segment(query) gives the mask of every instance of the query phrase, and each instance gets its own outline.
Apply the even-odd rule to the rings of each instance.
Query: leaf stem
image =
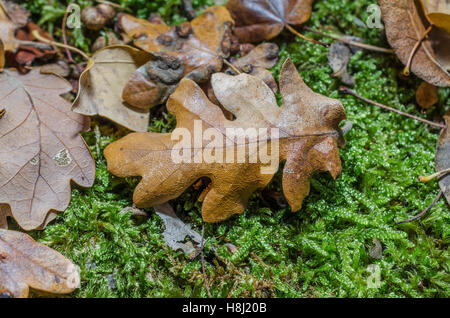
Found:
[[[38,30],[33,30],[32,33],[33,36],[40,41],[57,47],[66,48],[70,50],[79,54],[88,61],[90,60],[90,57],[84,52],[79,49],[72,46],[63,44],[58,42],[52,41],[45,38],[40,35]]]
[[[441,128],[445,128],[445,125],[427,120],[401,111],[396,109],[368,99],[358,94],[352,90],[344,86],[340,86],[339,88],[339,92],[344,94],[348,94],[353,96],[366,102],[373,105],[396,113],[404,116],[407,117],[420,121],[429,125]]]
[[[396,223],[397,225],[400,224],[411,222],[421,218],[422,217],[437,203],[443,193],[441,189],[438,194],[431,204],[426,208],[411,218],[409,219],[397,222]]]
[[[410,69],[412,61],[413,58],[420,45],[423,41],[424,39],[432,29],[433,25],[432,25],[428,27],[428,28],[421,37],[416,43],[413,48],[410,54],[406,65],[403,71],[403,75],[408,76],[410,75]]]
[[[419,181],[422,182],[427,182],[433,180],[435,178],[440,177],[446,175],[450,173],[450,168],[440,171],[437,172],[431,175],[427,176],[419,176]]]
[[[224,64],[225,64],[231,68],[236,74],[241,74],[242,72],[236,67],[231,63],[225,59],[223,59]]]
[[[303,28],[308,31],[313,33],[339,41],[343,42],[352,46],[354,46],[369,50],[386,53],[392,54],[395,52],[391,49],[385,48],[363,43],[345,39],[345,38],[335,35],[327,34],[317,30],[312,29],[306,26]]]
[[[303,39],[310,42],[317,44],[319,44],[325,47],[329,47],[329,44],[316,40],[309,38],[300,33],[288,24],[285,25],[285,26],[290,32]]]

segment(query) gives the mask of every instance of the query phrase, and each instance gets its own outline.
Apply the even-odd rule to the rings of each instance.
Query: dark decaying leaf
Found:
[[[164,240],[169,247],[175,251],[182,250],[187,257],[197,250],[195,247],[190,241],[186,241],[187,236],[195,243],[199,246],[201,243],[202,238],[200,234],[195,231],[191,228],[190,224],[186,224],[181,220],[177,217],[171,206],[167,203],[155,206],[155,213],[163,220],[165,227],[163,232],[163,236]]]
[[[422,37],[430,23],[423,17],[422,7],[418,1],[406,0],[378,0],[385,26],[387,39],[402,63],[407,65],[411,53],[418,40]],[[412,72],[422,79],[435,86],[450,86],[450,75],[448,71],[450,67],[450,35],[443,30],[438,28],[434,28],[422,42],[413,56],[411,67]]]
[[[216,96],[222,105],[237,118],[233,121],[227,120],[220,108],[209,101],[200,87],[193,80],[183,79],[168,101],[167,108],[177,119],[177,127],[193,132],[195,120],[201,122],[202,131],[210,127],[217,136],[222,136],[223,143],[215,148],[225,150],[222,154],[217,150],[215,154],[217,160],[199,161],[196,157],[212,150],[204,143],[201,147],[194,143],[194,136],[186,139],[192,147],[185,148],[189,155],[188,162],[175,162],[171,154],[177,142],[171,139],[173,134],[145,133],[133,133],[109,145],[104,152],[111,173],[120,177],[143,176],[135,190],[133,200],[137,207],[149,207],[164,203],[179,196],[198,179],[205,177],[211,178],[211,184],[203,201],[202,214],[204,220],[208,222],[218,222],[226,219],[232,215],[243,212],[252,193],[258,189],[264,188],[271,180],[279,165],[270,166],[259,158],[252,164],[248,158],[243,163],[235,158],[231,163],[225,163],[224,154],[230,150],[236,155],[239,150],[248,156],[246,149],[250,143],[255,143],[255,139],[247,138],[243,142],[227,139],[226,128],[256,128],[278,128],[280,133],[278,137],[261,137],[259,141],[268,141],[259,145],[264,153],[271,154],[270,148],[279,142],[279,153],[274,149],[273,153],[280,162],[286,160],[283,175],[283,191],[293,211],[297,211],[301,208],[303,199],[309,194],[311,176],[317,171],[329,171],[334,178],[342,171],[338,149],[344,142],[338,123],[346,118],[344,109],[339,101],[314,93],[303,81],[289,58],[283,65],[280,77],[280,88],[284,103],[283,107],[278,107],[274,94],[268,86],[258,78],[244,73],[237,76],[215,73],[212,77],[212,85]]]
[[[162,60],[162,64],[152,62],[138,70],[123,93],[126,102],[136,107],[148,109],[163,102],[168,95],[166,92],[179,76],[181,70],[183,75],[199,83],[209,80],[212,73],[221,71],[224,58],[228,57],[231,47],[231,29],[233,22],[226,8],[222,6],[214,6],[209,8],[202,14],[190,22],[186,22],[180,26],[169,26],[161,22],[154,23],[125,14],[119,16],[119,23],[122,30],[133,39],[136,46],[152,54]],[[166,79],[165,73],[175,73]],[[145,70],[151,70],[151,74],[146,74]],[[149,93],[149,87],[154,93]]]
[[[437,87],[426,82],[422,82],[419,86],[416,92],[416,100],[419,106],[424,109],[427,109],[431,107],[439,101],[438,92],[438,91]]]
[[[0,75],[0,104],[6,111],[0,122],[0,143],[1,147],[0,158],[0,204],[3,210],[6,204],[11,211],[7,213],[12,215],[20,226],[26,230],[36,229],[44,226],[55,217],[55,213],[66,209],[70,200],[70,181],[72,180],[81,186],[88,187],[93,184],[95,175],[95,164],[88,148],[79,134],[89,129],[89,119],[70,110],[70,103],[60,96],[72,89],[71,84],[56,75],[42,74],[38,67],[24,76],[13,70],[5,70]]]
[[[5,297],[24,298],[28,296],[29,288],[40,291],[57,294],[62,294],[69,293],[79,287],[80,281],[79,273],[77,267],[70,261],[61,254],[46,246],[35,242],[29,235],[19,232],[8,230],[0,229],[0,298]]]
[[[305,23],[310,18],[313,0],[229,0],[226,6],[235,21],[236,25],[233,33],[243,42],[257,42],[274,38],[288,25],[299,25]]]
[[[444,116],[446,123],[446,127],[442,132],[438,140],[436,148],[436,171],[443,171],[450,168],[450,131],[449,127],[450,121],[450,116]],[[447,174],[439,179],[439,185],[443,193],[446,198],[449,205],[450,205],[450,174]]]
[[[351,49],[347,45],[342,42],[334,42],[329,49],[328,58],[329,64],[333,71],[332,76],[339,78],[344,85],[353,86],[355,83],[354,78],[349,74],[347,69],[349,61],[352,55],[353,55]]]

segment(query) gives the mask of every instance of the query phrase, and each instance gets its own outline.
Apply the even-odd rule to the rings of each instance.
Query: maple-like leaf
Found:
[[[36,242],[28,235],[20,232],[2,229],[0,227],[0,298],[9,297],[20,298],[24,298],[28,296],[29,288],[50,293],[61,294],[70,293],[79,286],[80,280],[79,274],[76,266],[61,254],[46,246]]]
[[[450,75],[448,71],[450,68],[450,35],[444,30],[436,27],[431,30],[425,38],[423,37],[431,23],[421,18],[424,13],[422,5],[412,0],[378,0],[381,10],[382,17],[385,25],[387,39],[402,63],[407,65],[411,57],[410,67],[412,72],[425,81],[436,86],[450,86]],[[419,48],[415,52],[414,48],[422,38]]]
[[[115,45],[101,49],[94,54],[86,68],[80,77],[79,90],[77,97],[73,104],[73,110],[77,113],[90,116],[99,115],[109,119],[133,131],[147,131],[149,119],[149,114],[148,110],[142,110],[131,106],[122,99],[122,91],[129,79],[138,68],[153,58],[147,53],[129,46]]]
[[[290,25],[299,25],[304,23],[309,20],[311,13],[313,0],[229,0],[226,5],[236,23],[234,34],[243,42],[257,42],[274,38],[286,27],[290,28]]]
[[[40,69],[36,68],[24,76],[13,70],[5,70],[0,75],[0,104],[6,111],[0,122],[0,205],[2,209],[7,208],[20,226],[26,230],[30,230],[42,227],[55,217],[55,212],[66,210],[70,200],[70,179],[81,186],[88,187],[92,185],[95,177],[95,163],[87,147],[79,133],[89,129],[89,119],[70,110],[70,103],[59,96],[72,90],[70,83],[55,75],[40,73]]]
[[[345,117],[345,111],[340,102],[313,92],[302,80],[289,58],[283,65],[280,77],[280,89],[283,97],[284,107],[278,107],[274,94],[262,80],[247,74],[235,76],[218,73],[212,75],[212,85],[216,96],[222,105],[237,118],[233,121],[227,120],[219,107],[211,103],[197,84],[189,79],[183,79],[168,101],[166,108],[177,117],[177,128],[184,128],[193,133],[190,148],[186,148],[190,154],[189,162],[175,162],[171,156],[172,149],[177,149],[177,142],[171,139],[172,134],[144,133],[133,133],[109,145],[104,152],[110,172],[120,177],[143,176],[135,190],[133,200],[138,207],[149,207],[166,202],[179,196],[200,177],[211,178],[211,185],[203,201],[202,214],[204,220],[208,222],[222,221],[234,214],[243,212],[251,195],[255,190],[263,188],[270,182],[279,165],[269,167],[260,156],[251,164],[250,149],[245,160],[241,161],[236,155],[256,142],[256,136],[240,139],[230,139],[226,132],[227,128],[244,129],[279,129],[279,137],[261,137],[258,145],[262,152],[275,156],[276,161],[286,161],[283,173],[283,191],[293,211],[300,210],[303,200],[309,193],[309,180],[316,171],[329,171],[334,178],[342,170],[337,146],[345,144],[338,125]],[[199,145],[195,135],[199,129],[203,134],[208,130],[209,137],[204,137],[206,145]],[[228,155],[228,150],[233,150],[231,160],[223,159],[224,152]],[[217,144],[221,135],[223,140]]]
[[[168,94],[163,94],[160,89],[154,89],[155,87],[159,88],[161,84],[165,87],[176,82],[177,78],[163,76],[172,68],[176,74],[180,69],[183,75],[199,83],[207,81],[213,73],[222,70],[223,59],[229,56],[231,43],[231,29],[233,21],[226,8],[222,6],[214,6],[209,8],[202,14],[190,22],[186,22],[180,27],[169,26],[163,23],[152,23],[146,20],[136,18],[130,15],[122,14],[119,18],[119,24],[126,34],[133,39],[136,46],[164,60],[164,66],[155,65],[151,62],[137,71],[135,76],[125,89],[123,95],[126,101],[134,106],[147,109],[163,102]],[[176,67],[168,67],[167,56],[177,59]]]

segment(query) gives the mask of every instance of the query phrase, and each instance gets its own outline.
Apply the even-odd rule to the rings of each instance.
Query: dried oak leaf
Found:
[[[52,249],[33,240],[29,235],[15,231],[0,229],[0,298],[4,297],[25,298],[28,296],[29,288],[49,293],[60,294],[70,293],[75,289],[79,287],[80,281],[79,273],[76,266],[69,260],[59,253]]]
[[[147,62],[152,58],[149,54],[141,50],[136,49],[129,46],[116,45],[101,49],[94,54],[80,78],[78,95],[72,106],[74,111],[80,114],[91,116],[98,115],[109,119],[133,131],[147,131],[149,119],[149,112],[144,110],[138,109],[126,103],[122,98],[122,91],[129,79],[138,68]]]
[[[406,65],[413,49],[417,42],[423,35],[430,24],[423,16],[422,6],[413,0],[378,0],[385,25],[387,39],[402,63]],[[450,67],[450,35],[443,30],[438,28],[434,28],[422,42],[413,57],[411,64],[411,71],[422,79],[435,86],[450,86],[450,75],[448,71]]]
[[[304,23],[309,20],[311,13],[313,0],[230,0],[226,5],[236,23],[234,30],[234,34],[243,42],[257,42],[274,38],[286,27],[290,25],[299,25]]]
[[[430,23],[444,30],[448,33],[450,33],[450,2],[447,0],[421,0],[424,12],[426,17]]]
[[[172,134],[144,133],[133,133],[109,145],[104,151],[110,173],[120,177],[143,176],[135,190],[133,200],[138,207],[149,207],[164,203],[179,196],[200,177],[211,178],[211,184],[203,202],[202,213],[203,219],[208,222],[217,222],[244,211],[249,198],[255,190],[266,187],[278,169],[278,165],[271,167],[262,163],[261,156],[252,164],[250,154],[245,152],[245,160],[237,160],[237,153],[256,143],[257,136],[234,140],[225,134],[227,128],[245,129],[250,128],[277,128],[280,136],[273,139],[261,136],[259,146],[267,154],[274,147],[273,157],[286,162],[283,174],[283,191],[293,211],[300,210],[303,200],[309,193],[309,180],[315,171],[329,171],[334,178],[342,171],[337,145],[343,146],[344,140],[338,125],[345,117],[345,111],[340,102],[313,92],[302,80],[292,62],[288,59],[283,66],[280,77],[280,88],[285,106],[279,108],[272,90],[259,79],[247,74],[232,76],[221,73],[212,74],[212,83],[215,95],[224,107],[235,115],[235,121],[228,121],[219,107],[211,103],[197,84],[189,79],[183,79],[168,101],[166,108],[177,117],[177,128],[183,128],[195,133],[184,141],[190,145],[185,148],[188,162],[174,162],[171,155],[172,150],[177,148],[177,142],[171,139]],[[198,139],[193,143],[196,134],[204,132],[211,127],[205,140],[209,145],[198,145]],[[223,153],[234,154],[230,161],[223,159]],[[278,142],[279,152],[275,151]],[[215,143],[216,151],[211,148]]]
[[[446,128],[442,132],[437,142],[436,151],[436,155],[435,159],[436,163],[436,171],[443,171],[450,168],[450,131],[449,127],[450,119],[450,114],[448,114],[444,117],[446,124]],[[450,174],[446,174],[446,175],[439,179],[439,185],[443,193],[447,200],[448,204],[450,204]]]
[[[133,38],[136,46],[158,57],[165,57],[170,56],[178,59],[182,66],[183,75],[199,83],[209,80],[212,73],[221,71],[224,58],[228,57],[231,45],[231,29],[233,22],[229,13],[224,6],[213,6],[189,23],[187,22],[177,27],[167,25],[163,23],[152,23],[146,20],[136,18],[130,15],[122,14],[119,18],[120,26],[129,37]],[[149,108],[164,102],[164,98],[160,98],[158,89],[155,94],[149,94],[148,89],[159,85],[164,70],[150,74],[146,78],[142,78],[146,68],[142,68],[137,73],[134,80],[124,91],[124,95],[130,104],[141,108]],[[163,93],[160,97],[166,97]],[[155,67],[150,65],[151,70]],[[141,78],[141,81],[135,80]],[[161,84],[169,84],[164,82]]]
[[[69,83],[56,75],[42,74],[37,67],[24,76],[13,70],[5,70],[0,75],[0,104],[6,111],[0,122],[0,143],[2,151],[0,153],[0,209],[12,209],[7,213],[12,215],[20,226],[26,230],[36,229],[44,226],[55,217],[56,211],[64,211],[70,202],[70,179],[85,188],[93,185],[95,174],[95,164],[88,148],[78,133],[89,130],[89,118],[73,113],[70,109],[70,103],[59,96],[73,89]]]

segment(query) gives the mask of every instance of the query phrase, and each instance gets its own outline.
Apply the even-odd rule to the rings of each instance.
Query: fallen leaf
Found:
[[[64,294],[69,293],[79,287],[80,281],[79,273],[77,267],[70,261],[62,255],[54,250],[46,246],[36,242],[28,235],[23,233],[9,230],[0,229],[0,297],[25,298],[28,296],[29,288],[45,292],[57,294]]]
[[[234,34],[243,42],[258,42],[271,39],[275,37],[286,27],[291,27],[288,25],[299,25],[304,23],[309,20],[311,13],[313,0],[229,0],[226,5],[236,23]]]
[[[147,131],[149,119],[149,112],[132,107],[122,100],[122,91],[129,79],[137,69],[152,58],[149,53],[126,46],[118,45],[104,48],[96,52],[80,77],[79,92],[76,99],[73,104],[73,110],[77,113],[90,116],[99,115],[107,118],[133,131]]]
[[[428,27],[428,22],[421,19],[422,8],[415,1],[409,0],[378,0],[385,26],[387,39],[402,63],[406,66],[414,47],[422,37]],[[448,71],[450,67],[450,35],[438,28],[433,28],[426,38],[422,42],[412,58],[411,67],[412,72],[425,81],[435,86],[450,86],[450,75]]]
[[[28,10],[27,10],[22,6],[12,1],[1,1],[3,2],[3,6],[12,22],[18,27],[24,27],[27,25],[30,14]]]
[[[188,237],[194,242],[198,245],[201,245],[202,236],[192,229],[190,224],[186,224],[177,217],[171,206],[167,203],[153,207],[155,208],[155,213],[164,221],[165,228],[163,232],[163,237],[165,242],[173,251],[182,250],[187,257],[197,250],[190,242],[186,242],[186,237]]]
[[[301,208],[303,199],[308,195],[310,186],[309,180],[316,171],[329,171],[334,178],[341,172],[341,165],[337,146],[345,143],[338,125],[345,117],[344,109],[339,101],[314,93],[303,81],[289,58],[283,65],[280,77],[280,88],[285,107],[278,107],[274,94],[269,87],[259,79],[247,74],[232,76],[221,73],[212,74],[212,84],[215,95],[224,107],[235,115],[236,119],[232,121],[227,120],[220,108],[210,102],[197,84],[190,79],[183,79],[168,101],[167,109],[177,117],[177,128],[186,128],[189,132],[194,132],[194,120],[200,120],[202,132],[209,128],[224,140],[212,154],[219,160],[202,160],[204,152],[212,152],[211,147],[195,144],[185,149],[190,156],[188,162],[175,162],[172,158],[171,153],[177,142],[171,139],[172,134],[144,133],[133,133],[109,145],[104,152],[110,173],[120,177],[143,176],[135,190],[133,200],[137,207],[149,207],[164,203],[181,195],[189,186],[202,177],[211,178],[211,185],[203,202],[202,215],[205,222],[217,222],[244,211],[248,200],[254,191],[265,187],[278,169],[278,163],[271,167],[262,163],[261,158],[251,164],[246,152],[247,159],[242,163],[236,161],[236,154],[257,141],[253,138],[247,138],[243,143],[226,137],[226,128],[246,129],[251,128],[279,128],[279,137],[259,139],[261,149],[268,151],[274,147],[274,159],[286,162],[283,173],[283,188],[285,196],[293,211],[297,211]],[[225,163],[224,157],[220,153],[220,149],[228,150],[232,149],[234,156],[232,163]],[[280,152],[276,152],[278,141]]]
[[[1,0],[0,2],[0,40],[3,42],[5,51],[15,51],[18,46],[18,44],[15,38],[15,31],[18,27],[11,19],[9,15],[5,6]]]
[[[70,202],[70,179],[81,186],[88,187],[92,185],[95,177],[95,162],[79,133],[89,129],[89,118],[71,112],[69,102],[59,96],[73,89],[71,85],[63,79],[55,75],[41,74],[38,67],[25,75],[21,75],[17,71],[5,69],[0,75],[0,103],[6,110],[5,114],[0,120],[0,143],[2,150],[0,157],[0,174],[2,178],[0,185],[0,204],[7,204],[11,209],[11,214],[20,226],[26,230],[36,229],[46,225],[55,215],[56,211],[64,211]]]
[[[448,114],[444,117],[446,124],[446,128],[443,129],[437,142],[436,151],[436,155],[435,159],[436,163],[436,171],[443,171],[450,168],[450,131],[449,127],[450,119],[450,115]],[[447,200],[447,201],[450,206],[450,174],[446,174],[446,175],[439,179],[439,186]]]
[[[430,23],[438,27],[444,29],[448,33],[450,33],[450,2],[447,0],[421,0],[421,1],[426,17]]]
[[[212,73],[221,71],[224,58],[229,56],[231,44],[231,29],[233,22],[226,8],[222,6],[214,6],[209,8],[202,14],[190,22],[186,22],[178,27],[169,26],[161,22],[157,23],[152,23],[146,20],[136,18],[130,15],[122,14],[119,18],[119,24],[126,34],[133,39],[136,46],[158,57],[167,56],[178,58],[183,67],[183,75],[199,83],[206,82],[210,77]],[[144,108],[149,108],[164,102],[166,100],[156,98],[157,94],[149,96],[149,100],[145,100],[143,96],[148,95],[147,87],[159,87],[160,75],[152,78],[153,74],[148,74],[149,79],[144,79],[140,82],[134,81],[130,87],[132,92],[124,91],[124,96],[128,96],[126,101],[137,107]],[[144,70],[140,69],[136,74],[135,79],[142,77]],[[152,65],[146,68],[155,69]],[[163,94],[161,98],[167,96]]]
[[[350,86],[354,86],[355,82],[354,78],[349,74],[347,69],[349,61],[352,55],[353,55],[351,49],[347,45],[342,42],[334,42],[330,47],[328,55],[328,59],[330,67],[332,68],[333,72],[332,76],[339,78],[343,84]]]
[[[424,109],[428,109],[439,101],[438,94],[438,88],[426,82],[422,82],[418,88],[416,92],[416,100],[420,107]]]

